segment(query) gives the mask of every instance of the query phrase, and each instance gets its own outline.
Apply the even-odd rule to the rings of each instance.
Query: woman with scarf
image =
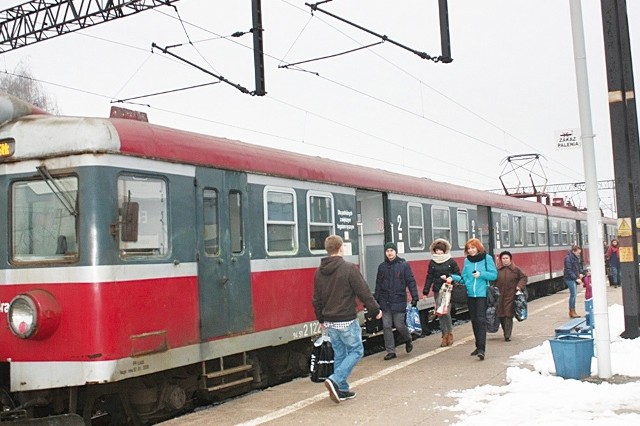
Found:
[[[459,266],[451,256],[450,252],[451,246],[447,240],[443,239],[437,239],[430,245],[431,257],[432,259],[429,264],[423,293],[426,297],[433,291],[436,306],[438,306],[440,291],[443,285],[448,285],[445,280],[453,274],[460,274]],[[453,337],[452,330],[453,326],[450,311],[443,315],[439,315],[439,323],[442,334],[442,338],[441,347],[450,346],[453,342]]]
[[[476,356],[481,360],[485,360],[486,340],[487,329],[486,325],[487,293],[490,281],[495,280],[498,275],[496,267],[492,257],[488,256],[480,240],[473,238],[466,242],[464,250],[466,255],[464,262],[462,273],[460,275],[454,274],[446,282],[453,280],[464,284],[467,290],[468,298],[468,307],[473,330],[475,338],[475,350],[469,355]]]

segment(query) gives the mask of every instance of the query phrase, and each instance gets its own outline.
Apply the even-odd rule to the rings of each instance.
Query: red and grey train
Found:
[[[461,259],[465,240],[479,237],[494,254],[508,247],[533,284],[547,282],[562,274],[563,257],[572,243],[586,244],[586,216],[582,213],[439,182],[182,131],[125,118],[68,117],[48,115],[4,93],[0,97],[0,205],[6,206],[0,219],[0,233],[6,237],[0,248],[0,396],[2,421],[78,414],[86,423],[106,412],[118,423],[151,423],[190,409],[197,400],[209,400],[253,388],[263,387],[307,372],[311,337],[319,332],[311,304],[314,271],[324,253],[324,237],[335,233],[344,237],[346,258],[359,265],[370,286],[374,287],[376,266],[383,258],[383,242],[393,240],[410,263],[422,289],[432,240],[441,236],[452,242],[454,256]],[[432,299],[419,302],[422,312],[433,310]],[[604,231],[613,234],[613,223],[607,223]]]

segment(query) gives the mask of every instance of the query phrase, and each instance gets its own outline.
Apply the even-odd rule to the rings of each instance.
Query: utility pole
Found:
[[[595,335],[595,343],[597,356],[598,374],[599,378],[608,378],[612,376],[611,368],[609,322],[605,278],[604,255],[602,248],[602,224],[599,207],[593,130],[592,125],[590,99],[582,14],[581,5],[581,0],[570,0],[571,23],[576,74],[582,144],[582,148],[587,200],[587,221],[592,277]]]
[[[620,245],[621,273],[625,327],[622,337],[633,339],[640,336],[640,285],[638,243],[640,241],[638,215],[640,211],[640,152],[638,136],[638,126],[633,77],[630,41],[628,27],[626,0],[601,0],[609,100],[609,105],[617,205],[618,213],[618,236]]]

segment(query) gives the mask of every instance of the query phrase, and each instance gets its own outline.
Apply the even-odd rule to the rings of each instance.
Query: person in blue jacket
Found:
[[[485,360],[487,326],[486,326],[487,292],[491,281],[497,279],[498,273],[493,258],[487,255],[485,249],[480,240],[473,238],[466,242],[464,250],[466,255],[461,275],[452,274],[447,280],[449,283],[451,280],[460,282],[464,284],[467,290],[468,298],[468,307],[473,330],[475,338],[475,344],[476,348],[471,354],[471,356],[477,356],[481,360]]]
[[[386,354],[383,360],[389,360],[396,358],[393,328],[394,326],[406,343],[406,353],[411,352],[413,348],[411,335],[405,323],[405,316],[407,304],[407,288],[412,298],[411,304],[415,307],[418,301],[418,295],[416,282],[410,266],[405,260],[397,256],[397,247],[395,243],[389,241],[385,246],[385,261],[380,264],[378,268],[374,296],[382,311],[383,332]]]

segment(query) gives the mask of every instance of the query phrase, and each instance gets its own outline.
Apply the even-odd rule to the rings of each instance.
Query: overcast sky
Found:
[[[568,0],[449,0],[452,64],[443,64],[425,60],[388,42],[342,56],[307,63],[289,70],[279,66],[343,52],[380,41],[375,37],[318,12],[312,14],[303,0],[264,0],[263,9],[266,97],[249,96],[224,83],[137,99],[120,106],[145,111],[153,123],[435,179],[481,189],[499,188],[504,159],[510,155],[537,153],[544,156],[540,164],[550,184],[584,181],[581,150],[556,150],[555,135],[560,130],[580,127]],[[134,98],[217,81],[212,77],[151,47],[153,42],[162,47],[185,44],[170,51],[250,90],[255,90],[251,34],[234,39],[230,34],[251,29],[251,0],[180,0],[172,7],[162,7],[0,54],[0,70],[11,72],[22,61],[55,99],[64,115],[107,116],[113,100]],[[320,7],[414,49],[435,56],[441,55],[437,0],[404,0],[400,3],[379,0],[335,0]],[[613,179],[613,173],[600,1],[582,1],[599,181]],[[640,2],[630,1],[628,7],[632,46],[640,43]],[[602,192],[602,202],[612,204],[612,192]],[[513,174],[504,178],[509,186],[516,185]],[[24,1],[3,1],[2,9]],[[640,75],[636,59],[635,76]]]

